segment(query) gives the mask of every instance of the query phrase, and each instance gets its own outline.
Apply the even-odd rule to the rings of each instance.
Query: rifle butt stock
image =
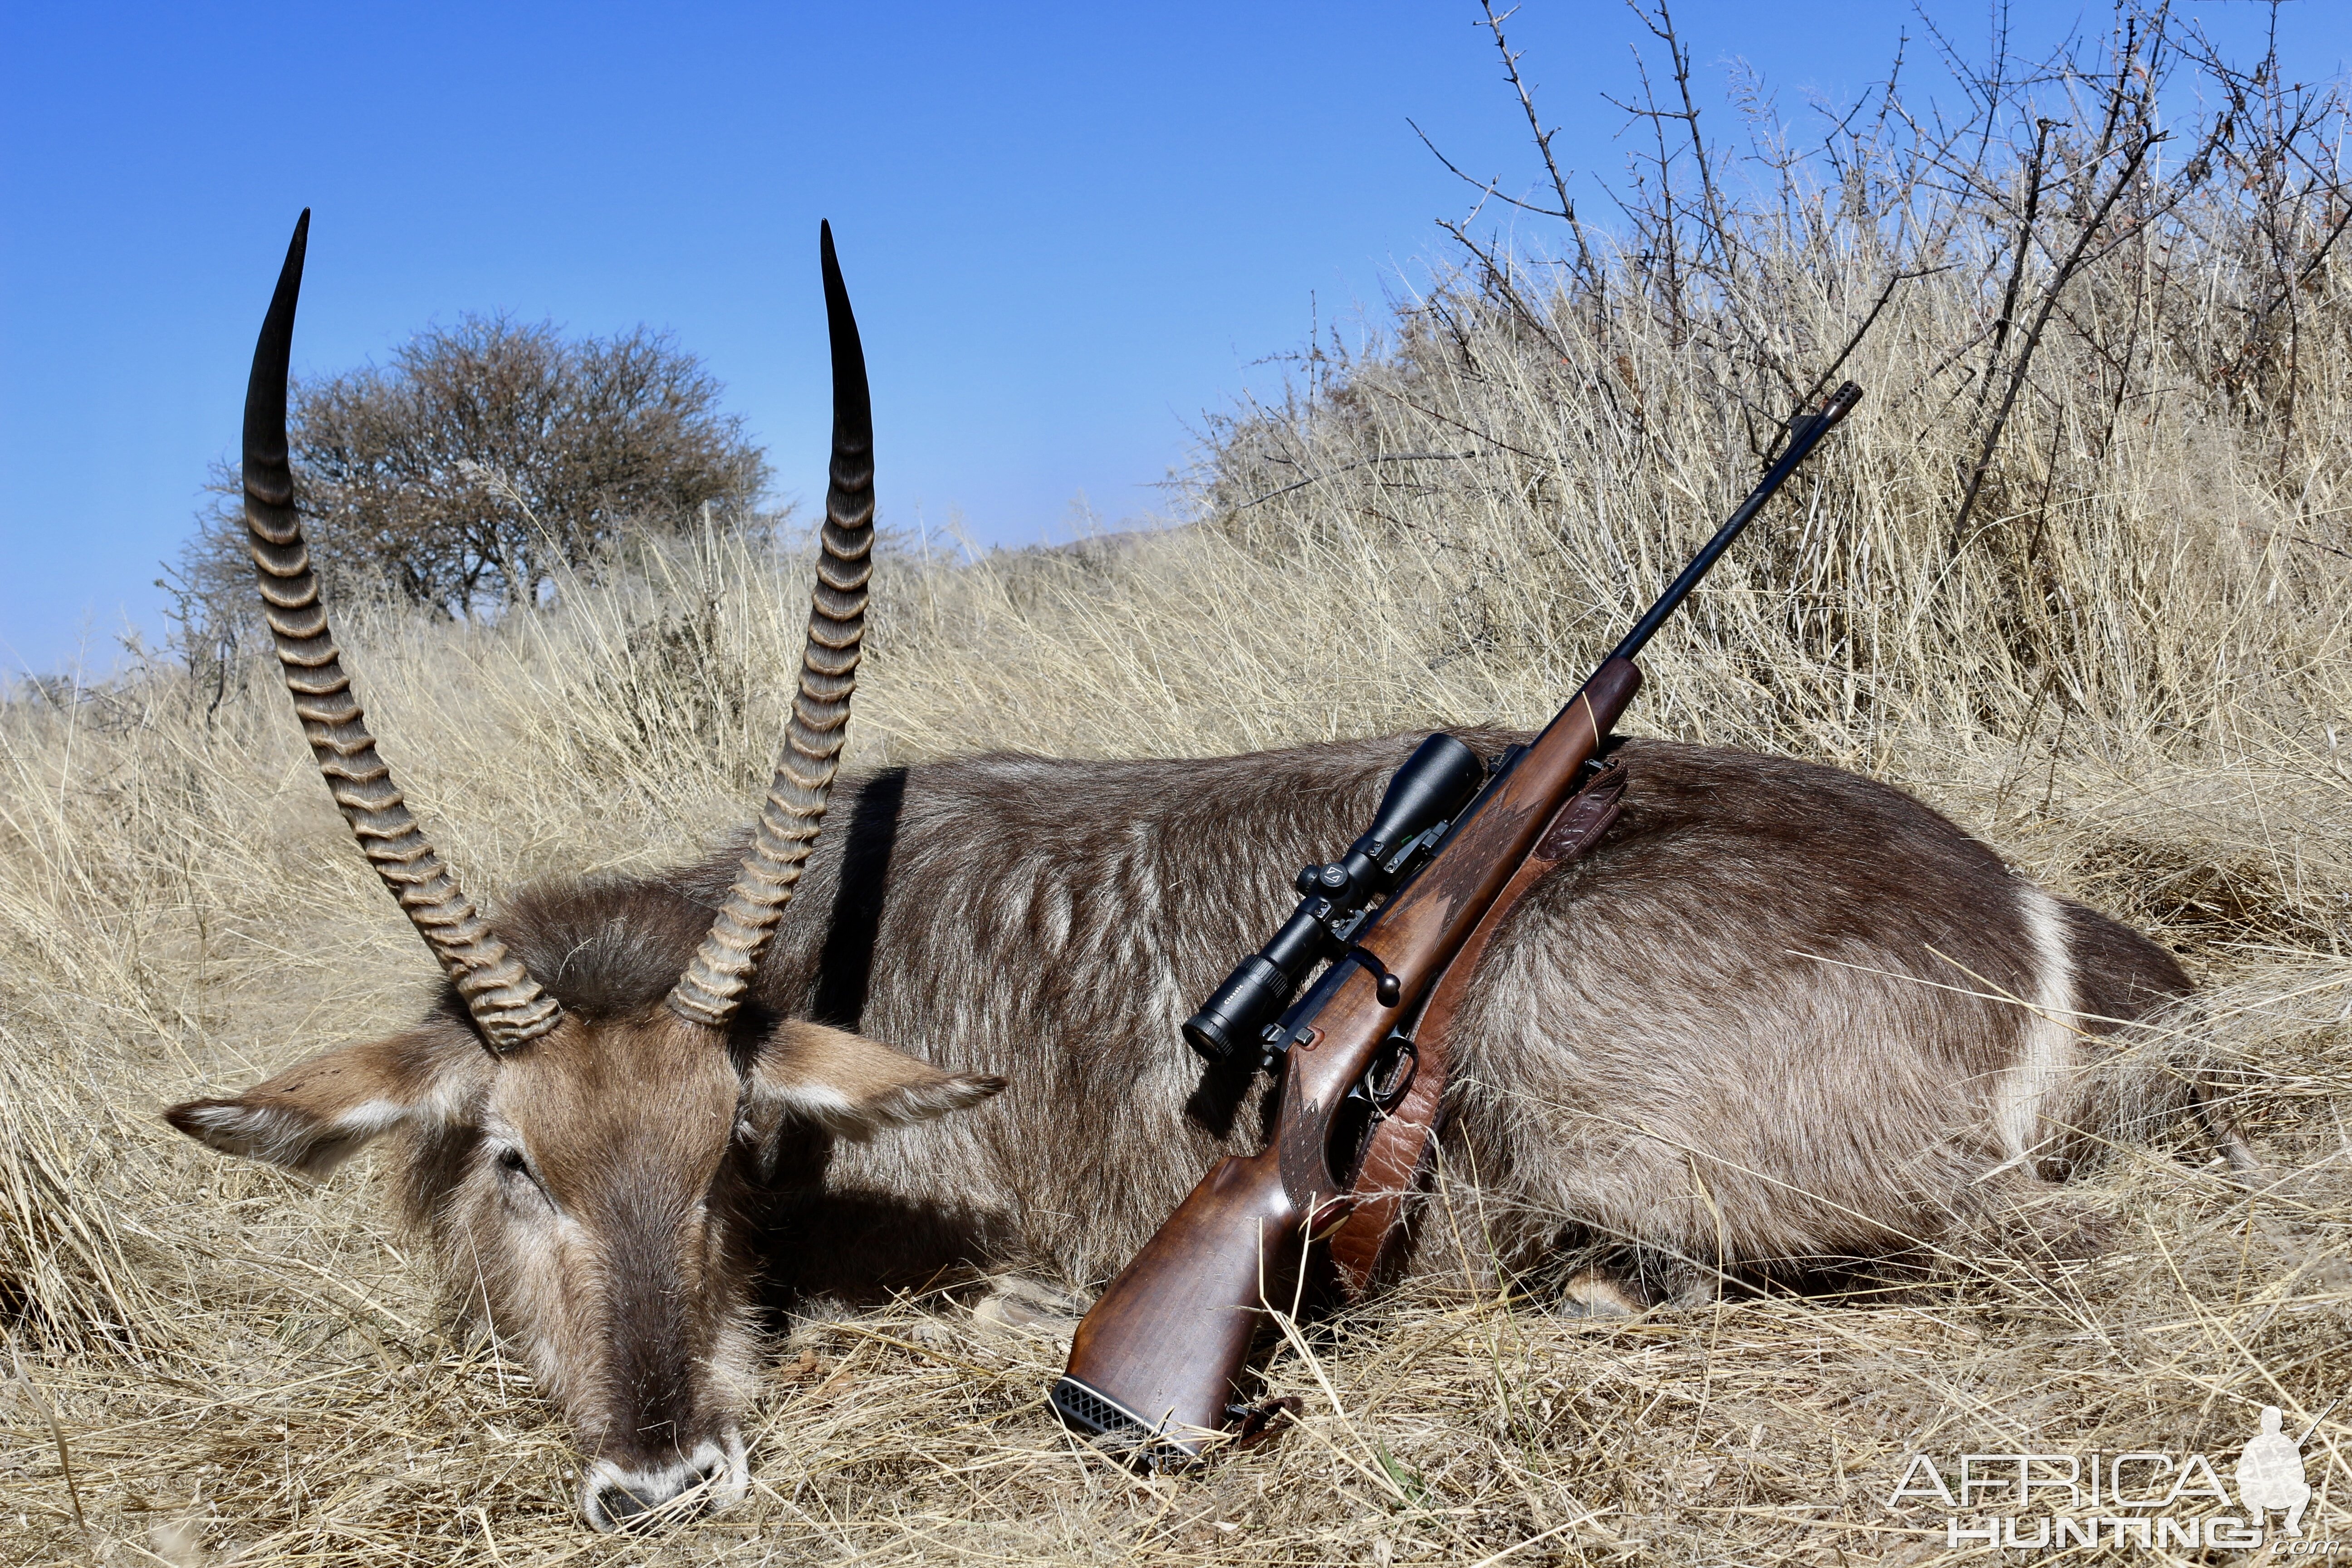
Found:
[[[1227,1157],[1216,1165],[1095,1303],[1075,1333],[1067,1372],[1052,1390],[1051,1402],[1066,1425],[1162,1469],[1186,1467],[1223,1437],[1254,1342],[1274,1308],[1288,1308],[1304,1247],[1301,1216],[1286,1192],[1276,1156],[1271,1150],[1254,1157]]]

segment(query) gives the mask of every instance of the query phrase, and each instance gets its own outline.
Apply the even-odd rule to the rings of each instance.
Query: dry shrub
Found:
[[[2312,1422],[2313,1533],[2346,1531],[2352,1380],[2347,772],[2352,321],[2331,248],[2346,208],[2333,188],[2280,183],[2300,109],[2239,76],[2240,140],[2142,157],[2105,216],[2142,79],[2106,62],[2039,85],[2066,124],[1934,193],[1931,143],[1844,146],[1840,181],[1728,201],[1685,186],[1645,211],[1681,218],[1679,272],[1647,231],[1553,267],[1475,246],[1343,364],[1322,348],[1290,404],[1237,410],[1212,433],[1192,526],[1053,551],[961,557],[901,539],[885,558],[852,743],[860,765],[996,747],[1094,755],[1202,754],[1440,721],[1539,722],[1743,487],[1793,399],[1885,302],[1839,369],[1872,389],[1861,412],[1651,651],[1638,729],[1826,759],[1905,782],[1998,845],[2027,873],[2151,928],[2208,984],[2199,1036],[2238,1067],[2266,1175],[2238,1184],[2197,1145],[2128,1151],[2072,1189],[2115,1238],[2090,1264],[1989,1255],[1895,1295],[1740,1300],[1592,1329],[1510,1296],[1430,1279],[1292,1341],[1268,1374],[1306,1410],[1283,1441],[1189,1479],[1137,1479],[1085,1454],[1045,1414],[1057,1342],[994,1331],[949,1294],[793,1331],[752,1423],[754,1494],[740,1513],[646,1542],[590,1542],[572,1515],[569,1447],[516,1365],[446,1311],[373,1199],[367,1160],[320,1188],[202,1152],[154,1120],[160,1104],[404,1022],[430,988],[430,967],[332,816],[268,671],[214,685],[161,663],[96,692],[26,689],[0,713],[0,1310],[25,1371],[0,1392],[0,1531],[10,1561],[184,1561],[239,1547],[239,1562],[1108,1561],[1208,1563],[1931,1560],[1943,1552],[1939,1515],[1884,1506],[1908,1452],[2233,1449],[2266,1402]],[[668,539],[497,626],[454,626],[387,603],[340,607],[351,668],[412,797],[475,889],[675,861],[747,813],[772,763],[805,615],[805,567],[733,539]],[[2029,359],[1993,331],[2056,301]],[[1475,1186],[1446,1183],[1460,1234],[1478,1234]],[[2059,265],[2088,230],[2103,259],[2069,276]],[[2032,191],[2043,231],[2006,250]]]

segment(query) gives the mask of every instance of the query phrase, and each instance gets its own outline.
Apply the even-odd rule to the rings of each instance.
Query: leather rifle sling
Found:
[[[1620,813],[1625,781],[1622,768],[1613,761],[1605,764],[1592,781],[1564,803],[1441,977],[1414,1029],[1412,1074],[1396,1105],[1373,1123],[1355,1180],[1353,1210],[1328,1242],[1344,1296],[1359,1298],[1394,1266],[1402,1235],[1407,1201],[1426,1178],[1442,1125],[1443,1096],[1447,1076],[1446,1037],[1477,965],[1493,938],[1528,890],[1551,869],[1587,852]]]

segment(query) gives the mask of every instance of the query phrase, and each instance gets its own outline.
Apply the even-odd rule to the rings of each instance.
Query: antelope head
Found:
[[[658,1001],[616,1007],[604,998],[570,1006],[528,970],[462,891],[395,788],[341,668],[294,504],[285,422],[288,370],[309,213],[296,228],[257,347],[246,404],[243,457],[246,523],[266,616],[301,725],[341,814],[449,979],[451,999],[434,1018],[403,1035],[316,1055],[234,1098],[192,1100],[166,1112],[172,1125],[215,1148],[320,1176],[387,1131],[406,1135],[405,1179],[469,1298],[524,1355],[572,1424],[585,1455],[582,1509],[598,1529],[740,1500],[748,1480],[739,1415],[756,1371],[754,1228],[778,1142],[795,1129],[852,1139],[971,1105],[1002,1089],[1002,1079],[950,1073],[856,1035],[799,1021],[746,1021],[740,1004],[815,839],[836,769],[859,658],[873,537],[871,418],[863,354],[827,227],[820,242],[835,385],[832,460],[812,617],[783,754],[738,875],[684,972]]]

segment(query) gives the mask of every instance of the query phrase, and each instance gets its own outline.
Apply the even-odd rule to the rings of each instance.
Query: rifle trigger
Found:
[[[1392,1035],[1361,1082],[1363,1091],[1378,1110],[1386,1114],[1402,1098],[1418,1072],[1418,1054],[1414,1042],[1400,1035]]]

